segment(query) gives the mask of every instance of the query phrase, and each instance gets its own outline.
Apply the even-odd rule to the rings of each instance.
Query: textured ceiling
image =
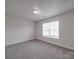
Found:
[[[36,21],[45,19],[46,18],[60,14],[74,9],[74,0],[5,0],[5,15],[8,15],[17,17],[22,18],[28,20],[32,20]],[[35,7],[36,5],[37,7],[40,11],[40,13],[38,14],[33,14],[33,10]]]

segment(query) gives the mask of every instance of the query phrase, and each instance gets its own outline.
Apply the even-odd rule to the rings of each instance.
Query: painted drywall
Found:
[[[11,16],[5,16],[5,45],[9,45],[19,43],[25,41],[34,39],[34,22],[29,20],[26,20],[19,18]]]
[[[59,16],[48,19],[43,20],[36,22],[36,39],[37,39],[51,43],[64,47],[71,49],[74,49],[74,11],[71,11],[62,15],[59,15]],[[55,21],[58,20],[59,22],[59,37],[60,35],[59,39],[52,38],[44,37],[42,35],[42,24],[45,23]]]

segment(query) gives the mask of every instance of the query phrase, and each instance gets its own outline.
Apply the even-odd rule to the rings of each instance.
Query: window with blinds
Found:
[[[42,35],[46,37],[55,38],[59,39],[59,21],[52,21],[54,22],[43,23],[42,26]]]

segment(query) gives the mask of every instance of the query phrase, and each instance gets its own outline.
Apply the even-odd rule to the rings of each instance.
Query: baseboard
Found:
[[[68,50],[75,51],[73,49],[65,47],[55,44],[45,41],[38,39],[34,39],[37,40],[50,44],[50,45],[54,45]]]
[[[27,41],[24,41],[12,44],[6,45],[4,46],[6,47],[10,47],[16,45],[17,45],[28,42],[29,41],[30,41],[32,40],[27,40]],[[31,39],[33,40],[35,39]]]
[[[7,47],[11,47],[15,45],[20,45],[20,44],[28,42],[28,41],[37,40],[41,41],[48,44],[57,46],[68,50],[74,51],[75,50],[65,47],[61,46],[51,43],[49,43],[49,42],[38,39],[34,39],[30,40],[21,42],[14,44],[4,46]]]

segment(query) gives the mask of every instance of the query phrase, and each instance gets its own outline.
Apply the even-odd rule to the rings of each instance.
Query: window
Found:
[[[59,39],[59,21],[52,21],[54,22],[44,23],[43,22],[42,29],[42,33],[43,31],[42,35],[46,37],[55,38]]]

